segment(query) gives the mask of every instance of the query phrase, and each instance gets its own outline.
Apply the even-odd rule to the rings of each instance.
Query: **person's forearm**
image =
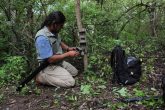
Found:
[[[50,63],[54,63],[62,60],[67,57],[68,57],[68,54],[66,53],[59,55],[54,55],[48,59],[49,64]]]
[[[61,45],[62,49],[67,50],[69,49],[69,45],[68,47],[64,42],[61,42]]]

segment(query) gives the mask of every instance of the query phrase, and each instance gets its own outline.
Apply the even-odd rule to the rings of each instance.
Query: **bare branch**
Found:
[[[127,10],[119,17],[118,18],[116,21],[118,21],[127,13],[135,8],[143,6],[148,7],[148,5],[146,4],[141,3],[139,4],[138,4],[132,7]]]
[[[136,17],[136,15],[140,14],[145,11],[147,10],[145,9],[141,11],[137,14],[126,21],[122,26],[117,35],[117,39],[118,39],[121,33],[129,22],[134,18]]]

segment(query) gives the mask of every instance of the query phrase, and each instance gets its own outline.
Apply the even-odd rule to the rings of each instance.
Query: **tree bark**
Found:
[[[31,36],[32,38],[34,36],[34,32],[33,21],[33,5],[31,4],[27,6],[27,21],[29,24],[30,28],[29,32],[30,30]]]
[[[75,0],[76,4],[76,13],[77,25],[79,30],[82,30],[81,15],[80,8],[80,0]]]
[[[156,27],[156,17],[157,17],[156,13],[157,15],[156,10],[156,3],[150,3],[148,10],[150,22],[150,34],[152,37],[156,37],[157,36]]]
[[[78,29],[79,33],[79,38],[80,36],[80,32],[83,32],[84,30],[82,26],[81,18],[80,5],[80,0],[75,0],[76,8],[76,16]],[[86,45],[82,47],[84,49],[85,53],[83,58],[84,64],[84,70],[86,70],[88,65],[87,51],[87,49]],[[82,36],[85,38],[85,35]],[[81,48],[81,43],[80,46]],[[84,32],[84,34],[85,34],[85,33]],[[81,39],[80,38],[80,40],[81,40]]]

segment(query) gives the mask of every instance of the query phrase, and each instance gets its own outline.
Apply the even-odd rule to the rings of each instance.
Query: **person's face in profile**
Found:
[[[62,28],[63,28],[64,24],[60,23],[62,24],[53,24],[52,28],[52,32],[55,33],[59,33]]]

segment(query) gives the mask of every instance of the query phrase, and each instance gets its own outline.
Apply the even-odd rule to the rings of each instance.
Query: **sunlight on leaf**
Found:
[[[123,87],[123,88],[117,91],[120,95],[125,97],[126,96],[128,95],[128,91],[127,88]]]
[[[90,85],[81,85],[81,88],[80,89],[82,94],[90,94],[92,89],[92,86]]]

